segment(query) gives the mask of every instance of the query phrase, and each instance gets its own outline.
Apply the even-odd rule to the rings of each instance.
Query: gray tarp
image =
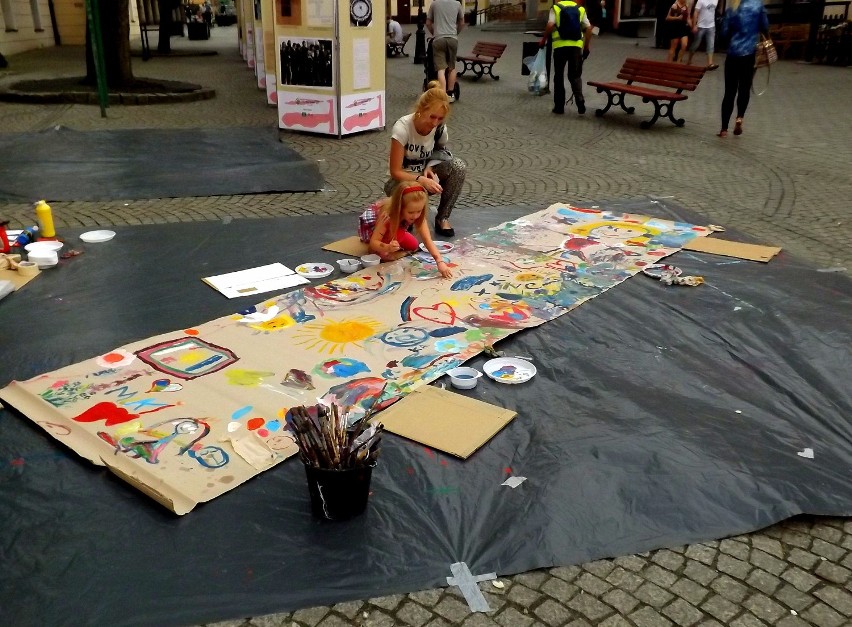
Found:
[[[529,383],[509,387],[485,380],[469,395],[518,410],[518,417],[465,463],[389,434],[375,474],[367,514],[346,523],[327,523],[312,519],[303,468],[295,458],[180,518],[109,473],[81,459],[12,411],[0,412],[0,618],[3,624],[186,624],[262,614],[444,585],[451,563],[464,560],[475,574],[494,571],[501,575],[713,539],[758,529],[796,514],[852,515],[852,405],[850,379],[852,285],[846,276],[820,272],[783,253],[768,265],[682,251],[668,261],[708,281],[701,287],[668,287],[640,274],[556,320],[509,337],[497,346],[508,354],[534,355],[539,374]],[[318,250],[322,244],[356,232],[354,215],[124,227],[110,243],[78,246],[87,250],[0,302],[0,386],[79,361],[129,342],[233,313],[257,299],[226,299],[199,278],[271,262],[331,261],[340,256]],[[456,211],[454,225],[460,234],[471,233],[541,207],[505,207]],[[701,223],[701,218],[662,202],[619,203],[624,210]],[[514,490],[500,485],[508,470],[528,479]],[[796,454],[812,447],[813,460]]]

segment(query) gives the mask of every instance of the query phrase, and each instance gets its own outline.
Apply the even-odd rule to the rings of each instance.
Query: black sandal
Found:
[[[454,228],[442,228],[440,225],[441,221],[436,218],[435,225],[435,230],[437,234],[443,237],[454,237],[455,233]]]

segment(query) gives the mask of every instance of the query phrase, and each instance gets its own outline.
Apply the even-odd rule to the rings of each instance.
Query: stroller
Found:
[[[424,69],[425,77],[422,86],[422,91],[426,91],[429,82],[438,79],[437,71],[434,64],[432,48],[432,43],[434,38],[428,38],[424,64]],[[452,94],[457,102],[460,98],[460,88],[459,81],[457,79]]]

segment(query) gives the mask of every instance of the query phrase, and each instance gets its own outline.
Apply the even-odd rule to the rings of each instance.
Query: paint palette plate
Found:
[[[510,357],[491,359],[484,364],[483,370],[488,377],[498,382],[508,384],[518,384],[528,381],[536,375],[537,371],[536,367],[530,362],[522,359]]]
[[[334,267],[332,265],[325,263],[312,263],[300,264],[295,270],[300,276],[310,279],[326,277],[334,271]]]
[[[447,253],[454,249],[454,245],[452,243],[444,241],[434,240],[433,242],[440,253]],[[420,250],[424,252],[429,252],[425,245],[422,242],[419,246]]]
[[[80,235],[80,239],[84,242],[89,243],[97,243],[109,241],[115,237],[116,233],[110,230],[98,230],[86,232]]]

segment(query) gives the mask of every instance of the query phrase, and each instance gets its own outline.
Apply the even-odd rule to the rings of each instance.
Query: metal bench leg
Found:
[[[643,98],[643,103],[653,102],[655,109],[653,117],[649,120],[643,121],[640,125],[642,129],[648,129],[652,127],[660,117],[662,106],[659,101],[655,100],[651,100],[647,98]]]
[[[676,119],[673,115],[673,110],[675,103],[674,101],[670,101],[663,105],[666,110],[666,114],[669,120],[678,127],[683,127],[685,123],[685,119],[681,118]]]
[[[480,63],[476,63],[474,68],[472,68],[475,75],[473,78],[474,81],[477,81],[483,77],[484,71],[483,65]]]
[[[618,104],[627,114],[633,114],[635,109],[634,107],[626,107],[624,103],[624,98],[625,94],[622,92],[614,92],[606,88],[598,87],[597,90],[598,93],[606,92],[608,97],[607,105],[602,109],[597,109],[595,113],[597,117],[603,116],[612,106]]]

